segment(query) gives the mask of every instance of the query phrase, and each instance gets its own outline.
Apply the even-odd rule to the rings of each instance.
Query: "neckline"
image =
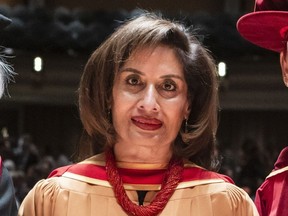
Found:
[[[162,163],[164,164],[158,163],[142,163],[126,162],[116,162],[117,167],[119,168],[134,169],[146,170],[150,170],[159,169],[157,170],[167,169],[168,165],[168,163]]]
[[[124,188],[123,182],[121,177],[118,171],[119,171],[116,163],[114,154],[112,148],[105,152],[106,158],[106,168],[107,178],[113,189],[117,202],[128,215],[137,216],[155,216],[159,214],[165,207],[170,198],[175,191],[178,185],[181,180],[184,167],[183,165],[183,161],[175,158],[172,158],[163,177],[161,187],[154,198],[151,203],[146,206],[139,206],[132,202],[128,197]]]
[[[123,162],[116,162],[118,168],[130,169],[149,170],[163,170],[167,168],[168,164],[162,163],[164,164],[159,163],[147,164],[143,163]],[[83,161],[79,162],[79,164],[92,164],[101,166],[105,166],[106,164],[105,154],[103,151],[102,153],[95,155],[92,156],[88,158]],[[184,163],[184,167],[197,167],[205,170],[206,169],[186,159],[184,159],[183,162]]]
[[[116,163],[117,167],[126,169],[130,169],[149,170],[158,170],[167,169],[168,165],[168,163],[140,163],[119,161],[117,162]],[[106,165],[106,161],[105,154],[104,152],[93,156],[79,163],[82,164],[95,164],[99,165],[104,166]]]

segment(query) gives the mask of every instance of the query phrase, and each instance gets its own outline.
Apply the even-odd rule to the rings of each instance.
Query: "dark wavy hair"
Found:
[[[175,139],[173,147],[174,155],[180,156],[208,169],[213,170],[217,162],[216,157],[215,136],[217,128],[218,96],[217,90],[218,88],[217,76],[215,63],[208,50],[200,43],[192,29],[187,28],[179,22],[169,20],[164,18],[159,15],[148,13],[144,13],[137,17],[129,20],[124,23],[106,40],[93,52],[86,65],[81,80],[79,90],[79,108],[81,120],[84,127],[82,139],[78,146],[77,155],[79,161],[87,157],[103,151],[108,147],[112,147],[115,143],[116,133],[111,122],[111,117],[109,114],[109,107],[111,107],[112,97],[112,91],[115,75],[124,63],[134,51],[148,46],[153,47],[160,45],[168,46],[174,49],[176,54],[183,66],[184,74],[188,87],[188,94],[191,110],[188,122],[188,126],[186,130],[182,128]]]

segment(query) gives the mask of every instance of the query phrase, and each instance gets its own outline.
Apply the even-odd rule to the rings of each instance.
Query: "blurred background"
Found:
[[[288,91],[282,82],[278,54],[257,47],[242,39],[236,29],[236,22],[241,15],[253,11],[254,0],[157,0],[153,1],[143,0],[31,0],[0,0],[0,13],[12,19],[12,24],[0,33],[1,52],[6,55],[7,61],[11,63],[18,75],[9,85],[9,92],[0,102],[0,128],[1,132],[0,153],[12,173],[19,203],[39,178],[45,178],[53,168],[71,163],[73,153],[81,135],[82,127],[78,116],[77,93],[78,85],[83,68],[92,51],[124,20],[139,13],[139,8],[162,13],[167,17],[177,19],[198,30],[198,37],[206,47],[210,49],[219,67],[219,72],[221,76],[219,126],[217,137],[220,153],[223,157],[221,172],[229,175],[253,197],[256,188],[270,171],[280,151],[288,142],[287,124],[288,120]]]

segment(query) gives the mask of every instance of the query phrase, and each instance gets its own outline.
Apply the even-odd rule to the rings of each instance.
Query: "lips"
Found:
[[[144,130],[150,130],[150,131],[159,129],[160,128],[161,128],[163,123],[159,120],[154,118],[149,118],[137,116],[138,117],[133,117],[132,120],[133,124],[140,128]]]

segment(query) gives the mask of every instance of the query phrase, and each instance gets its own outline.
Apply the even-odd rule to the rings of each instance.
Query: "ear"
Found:
[[[280,54],[280,63],[282,71],[283,80],[285,85],[286,85],[287,88],[288,86],[288,61],[287,63],[288,59],[288,55],[287,55],[288,53],[284,53],[284,52],[283,50]]]
[[[190,105],[191,106],[189,102],[188,104],[187,102],[186,107],[184,111],[184,119],[187,120],[188,119],[190,114],[191,109]]]

